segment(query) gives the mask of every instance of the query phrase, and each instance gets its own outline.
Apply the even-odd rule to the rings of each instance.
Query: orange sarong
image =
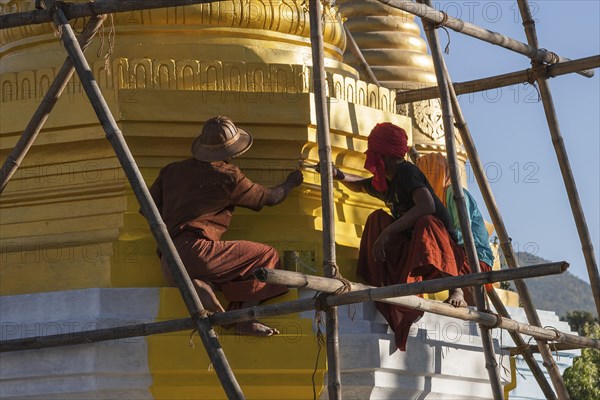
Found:
[[[394,235],[386,249],[386,260],[382,262],[376,262],[373,257],[372,247],[382,231],[395,220],[383,210],[377,210],[368,217],[361,240],[357,270],[358,275],[367,283],[373,286],[384,286],[403,283],[409,283],[449,276],[456,276],[471,273],[464,250],[451,237],[441,221],[432,215],[423,216],[417,220],[411,234],[405,232]],[[413,322],[423,315],[423,312],[391,304],[376,302],[376,308],[385,318],[394,332],[396,345],[401,351],[405,351],[409,331]],[[482,263],[482,267],[486,266],[485,270],[489,270],[489,266]]]

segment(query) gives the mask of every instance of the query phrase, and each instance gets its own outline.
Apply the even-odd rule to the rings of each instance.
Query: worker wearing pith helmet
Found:
[[[282,184],[269,188],[253,182],[245,176],[239,168],[228,162],[233,158],[241,155],[251,147],[253,140],[249,133],[237,127],[229,117],[217,116],[206,121],[201,132],[192,143],[191,150],[193,157],[166,165],[160,172],[150,191],[173,240],[176,248],[197,290],[206,309],[215,312],[224,311],[213,290],[220,290],[229,302],[228,310],[254,306],[265,300],[285,293],[287,289],[283,286],[261,283],[252,276],[257,268],[278,268],[280,264],[278,253],[274,248],[263,244],[243,240],[221,241],[221,236],[228,228],[235,206],[241,206],[258,212],[265,206],[273,206],[282,202],[291,190],[304,182],[300,170],[292,171]],[[280,332],[255,320],[236,324],[236,333],[245,335],[270,336]],[[161,262],[163,273],[170,284],[174,284],[163,256]]]

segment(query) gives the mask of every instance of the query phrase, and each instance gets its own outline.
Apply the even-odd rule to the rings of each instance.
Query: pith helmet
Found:
[[[206,121],[201,132],[192,144],[192,155],[198,160],[207,162],[220,161],[239,156],[249,149],[253,141],[252,136],[244,130],[237,128],[230,118],[221,116],[217,116]]]

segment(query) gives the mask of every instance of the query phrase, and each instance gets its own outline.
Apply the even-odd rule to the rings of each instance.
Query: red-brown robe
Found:
[[[373,246],[382,231],[394,221],[391,215],[382,210],[377,210],[368,217],[360,244],[357,274],[369,284],[375,286],[385,286],[395,284],[416,282],[448,276],[454,276],[471,273],[465,253],[463,248],[457,245],[451,237],[441,221],[433,215],[427,215],[419,218],[415,224],[411,237],[404,233],[394,234],[388,243],[385,261],[378,262],[373,259]],[[402,351],[406,351],[406,344],[410,328],[413,322],[421,316],[424,312],[390,304],[376,302],[376,308],[385,317],[395,334],[396,346]],[[483,272],[491,269],[485,264],[480,262]]]
[[[221,241],[221,235],[228,229],[235,205],[258,211],[264,206],[267,199],[267,189],[249,180],[236,166],[223,162],[203,162],[192,158],[170,164],[161,170],[158,177],[151,187],[150,192],[166,225],[190,278],[204,281],[212,284],[221,290],[230,303],[228,309],[239,308],[243,301],[262,301],[287,292],[287,287],[280,285],[266,284],[256,280],[253,276],[253,271],[261,267],[273,269],[280,266],[278,252],[271,247],[263,244],[247,241]],[[163,272],[171,285],[174,284],[163,256],[161,262]]]

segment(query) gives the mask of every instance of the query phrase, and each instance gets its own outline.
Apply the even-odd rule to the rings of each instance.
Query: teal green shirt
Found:
[[[489,236],[482,216],[472,195],[465,189],[463,189],[467,211],[470,221],[476,249],[479,260],[484,262],[490,266],[493,266],[494,257],[489,244]],[[464,242],[460,226],[459,216],[457,208],[453,198],[453,191],[451,185],[446,189],[446,201],[447,207],[450,217],[451,223],[455,229],[458,239],[457,243],[462,246]]]

